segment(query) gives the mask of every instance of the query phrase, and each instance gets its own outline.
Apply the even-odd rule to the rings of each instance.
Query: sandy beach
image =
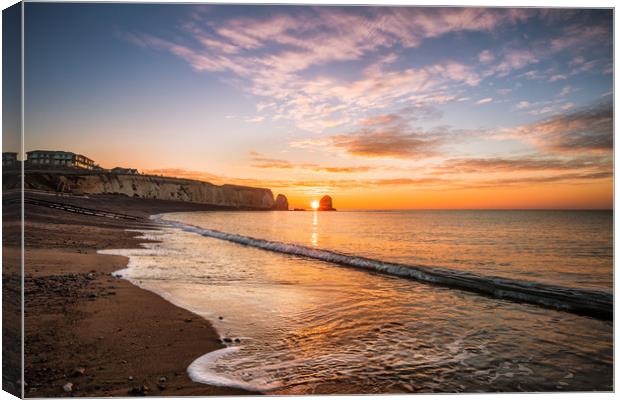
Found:
[[[197,384],[188,378],[186,368],[196,358],[206,353],[223,347],[216,332],[206,320],[167,302],[158,296],[112,276],[112,272],[124,268],[128,260],[124,257],[97,254],[98,249],[133,248],[140,243],[128,229],[143,229],[151,226],[146,217],[159,212],[205,210],[210,208],[201,205],[179,202],[133,199],[120,196],[102,196],[89,198],[69,197],[28,193],[26,206],[25,337],[25,393],[27,397],[160,395],[173,396],[204,395],[236,395],[249,393],[240,390]],[[119,213],[136,219],[114,219],[109,217],[89,215],[49,207],[49,202]]]

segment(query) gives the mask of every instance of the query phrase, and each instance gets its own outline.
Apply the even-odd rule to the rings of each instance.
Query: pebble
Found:
[[[72,392],[73,388],[73,384],[70,382],[69,382],[64,385],[63,386],[63,390],[66,392]]]
[[[145,385],[135,385],[137,386],[133,386],[128,392],[129,394],[136,395],[144,395],[149,391],[149,387]]]

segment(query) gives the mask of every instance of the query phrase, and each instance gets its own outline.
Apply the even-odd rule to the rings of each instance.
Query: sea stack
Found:
[[[289,206],[288,201],[286,196],[282,194],[278,194],[276,198],[275,203],[273,208],[274,210],[283,211],[287,211],[289,210]]]
[[[330,196],[326,195],[327,196],[324,196],[320,199],[318,211],[336,211],[336,210],[333,206],[332,198]]]

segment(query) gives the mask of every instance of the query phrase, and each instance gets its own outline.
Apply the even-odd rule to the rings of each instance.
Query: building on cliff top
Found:
[[[2,155],[2,167],[8,169],[16,168],[18,165],[17,156],[18,152],[3,152]]]
[[[28,166],[40,167],[63,168],[70,168],[87,169],[91,170],[96,168],[95,162],[91,159],[83,155],[64,151],[40,150],[26,152],[27,158],[26,162]]]

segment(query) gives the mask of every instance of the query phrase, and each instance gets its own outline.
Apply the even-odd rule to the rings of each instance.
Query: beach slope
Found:
[[[234,395],[249,394],[242,390],[208,386],[191,381],[186,372],[187,366],[199,356],[223,347],[216,332],[206,320],[167,302],[158,296],[112,276],[111,272],[124,268],[128,261],[125,257],[96,254],[98,249],[137,247],[140,243],[128,229],[153,228],[145,217],[159,212],[206,210],[208,206],[169,201],[133,199],[122,196],[93,196],[86,198],[27,193],[26,197],[25,308],[25,392],[27,397],[156,395],[161,396]],[[82,214],[80,207],[107,212],[106,216]],[[67,209],[51,208],[49,203],[70,205]]]

